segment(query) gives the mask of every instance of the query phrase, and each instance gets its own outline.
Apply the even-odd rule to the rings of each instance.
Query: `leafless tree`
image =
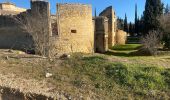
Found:
[[[145,50],[145,52],[150,54],[153,55],[157,55],[158,51],[157,53],[159,46],[160,48],[161,40],[161,33],[157,31],[150,31],[149,34],[145,35],[147,36],[142,37],[141,41],[143,45],[143,50]]]
[[[163,39],[164,45],[164,49],[170,49],[170,13],[168,14],[162,15],[162,17],[158,20],[160,20],[161,26],[164,32],[164,34],[163,37],[164,35]]]
[[[162,15],[160,19],[160,22],[163,29],[166,33],[170,33],[170,14],[165,14],[167,15]]]
[[[36,11],[28,11],[24,13],[19,16],[17,16],[14,18],[17,23],[19,23],[22,29],[30,34],[30,37],[31,35],[34,42],[34,47],[35,53],[43,56],[48,56],[49,54],[49,50],[50,46],[49,41],[49,28],[48,30],[49,24],[47,20],[46,14],[44,12],[40,12],[40,11],[37,7]]]

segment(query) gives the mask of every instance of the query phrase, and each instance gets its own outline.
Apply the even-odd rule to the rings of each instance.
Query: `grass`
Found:
[[[112,50],[119,51],[127,51],[140,49],[139,48],[143,45],[139,44],[127,44],[123,45],[119,45],[113,46]]]
[[[170,62],[170,57],[163,57],[165,56],[157,57],[132,57],[128,58],[126,57],[122,58],[113,56],[101,55],[84,55],[79,53],[71,55],[71,58],[63,60],[53,59],[54,60],[42,59],[37,59],[33,60],[29,59],[18,59],[10,58],[9,60],[1,59],[0,62],[1,66],[0,69],[0,73],[8,74],[13,73],[22,78],[29,79],[34,79],[42,81],[46,81],[56,87],[56,91],[63,91],[68,94],[72,96],[77,98],[81,96],[86,100],[88,96],[93,99],[114,100],[118,98],[123,100],[132,99],[148,99],[153,100],[157,99],[166,100],[170,99],[170,69],[164,67],[168,67]],[[53,76],[49,78],[45,78],[45,72],[49,72],[53,74]],[[129,52],[127,51],[117,51],[120,52]],[[108,59],[111,58],[111,60]]]
[[[73,86],[75,86],[78,88],[83,87],[84,85],[88,86],[88,85],[92,87],[86,87],[87,91],[88,90],[92,89],[93,90],[104,99],[114,99],[118,97],[122,99],[134,98],[137,99],[149,99],[147,98],[154,99],[160,99],[162,98],[167,99],[170,95],[170,70],[161,67],[155,66],[150,66],[142,64],[132,64],[117,62],[110,62],[105,59],[105,58],[98,56],[93,56],[95,57],[91,57],[73,58],[68,60],[64,62],[66,65],[71,67],[73,69],[69,70],[76,75],[74,82],[71,82]]]
[[[132,57],[147,56],[151,56],[149,52],[147,52],[142,49],[140,48],[142,48],[142,44],[126,44],[124,45],[117,45],[113,46],[110,50],[105,53],[107,55],[117,56],[122,57]],[[164,51],[160,49],[158,51],[158,55],[161,56],[166,55],[170,55],[170,52],[168,51]]]
[[[110,50],[104,54],[109,55],[123,57],[129,57],[136,56],[136,53],[138,50],[139,49],[143,46],[140,44],[127,44],[123,45],[117,45],[112,47],[111,50]]]

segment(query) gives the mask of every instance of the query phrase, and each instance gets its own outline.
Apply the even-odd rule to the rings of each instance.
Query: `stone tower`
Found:
[[[57,53],[66,53],[77,52],[92,53],[94,50],[94,33],[92,19],[92,9],[91,5],[79,4],[70,4],[64,3],[66,4],[57,4],[57,11],[56,18],[57,16],[58,29],[59,33],[55,40],[56,40],[55,44],[56,49],[55,47]]]
[[[45,46],[45,50],[47,54],[44,55],[49,55],[48,49],[49,49],[50,36],[52,36],[51,21],[50,6],[49,2],[48,2],[45,0],[31,0],[31,12],[32,16],[36,17],[37,18],[37,24],[38,22],[38,21],[42,21],[43,22],[42,24],[44,25],[41,25],[45,32],[43,33],[46,33],[41,35],[45,37],[43,37],[45,40],[45,44],[46,42]],[[44,19],[42,20],[38,20],[39,19]]]
[[[113,7],[111,6],[109,7],[108,7],[103,11],[99,14],[99,16],[103,16],[108,18],[108,40],[109,48],[110,48],[115,45],[116,41],[115,40],[116,31],[117,27],[116,22],[117,19],[116,18],[115,12],[113,11]]]
[[[108,18],[107,17],[99,16],[101,17],[96,17],[93,19],[95,22],[95,33],[94,31],[95,37],[95,52],[101,53],[105,53],[108,49]]]

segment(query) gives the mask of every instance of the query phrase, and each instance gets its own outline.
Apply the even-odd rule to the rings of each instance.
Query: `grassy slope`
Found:
[[[168,99],[170,96],[169,91],[170,93],[170,70],[165,68],[166,67],[170,67],[168,63],[170,63],[169,56],[154,57],[138,56],[132,56],[130,52],[134,52],[142,46],[139,44],[126,44],[128,45],[115,46],[112,51],[109,52],[114,53],[115,51],[118,55],[104,56],[106,55],[102,56],[83,57],[80,55],[76,55],[71,59],[64,61],[64,66],[67,66],[66,70],[71,67],[67,73],[68,74],[70,70],[70,76],[73,78],[71,82],[72,85],[80,89],[83,89],[88,91],[91,90],[97,94],[104,99],[114,99],[118,98],[123,99],[136,99],[134,98],[143,99]],[[117,57],[112,57],[114,56],[119,56]],[[111,59],[108,58],[110,57]]]
[[[46,80],[54,86],[56,86],[56,90],[59,91],[59,90],[64,91],[69,94],[76,97],[82,95],[85,99],[89,96],[95,99],[111,100],[119,98],[120,99],[170,99],[170,69],[168,69],[170,61],[170,56],[147,57],[143,56],[125,56],[117,55],[117,57],[112,55],[111,56],[105,55],[100,55],[87,56],[80,54],[73,54],[70,59],[60,60],[56,59],[52,60],[48,60],[44,59],[43,60],[33,59],[26,59],[28,58],[22,59],[10,58],[9,60],[5,60],[4,57],[1,57],[0,64],[1,64],[0,69],[0,73],[7,74],[13,73],[20,77],[28,79]],[[49,78],[45,78],[45,72],[53,73],[53,77]],[[128,53],[135,51],[132,49],[130,50],[120,51],[115,52],[129,52]],[[116,51],[111,51],[112,53]]]
[[[117,62],[110,62],[105,59],[102,57],[97,56],[95,57],[90,57],[78,58],[77,60],[77,57],[66,61],[65,63],[67,66],[71,66],[72,69],[70,71],[75,74],[75,78],[73,82],[72,81],[73,86],[75,86],[79,88],[83,87],[85,85],[91,87],[86,87],[87,90],[92,90],[104,99],[114,99],[118,98],[123,99],[132,99],[136,98],[141,99],[147,98],[148,99],[160,99],[158,98],[168,99],[170,96],[170,70],[161,67],[153,66],[149,66],[142,64],[133,64]]]

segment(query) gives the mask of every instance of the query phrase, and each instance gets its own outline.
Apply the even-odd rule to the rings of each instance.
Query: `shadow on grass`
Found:
[[[130,53],[120,52],[116,52],[108,51],[104,54],[108,55],[117,56],[128,57],[133,55],[128,54]]]
[[[170,58],[165,58],[169,60],[170,60]]]
[[[104,54],[109,55],[123,57],[129,57],[142,56],[151,56],[148,54],[140,53],[139,51],[125,52],[118,52],[112,51],[108,51]]]
[[[137,50],[141,48],[143,46],[140,44],[128,44],[124,45],[117,45],[112,47],[111,50],[120,51],[126,51]]]

